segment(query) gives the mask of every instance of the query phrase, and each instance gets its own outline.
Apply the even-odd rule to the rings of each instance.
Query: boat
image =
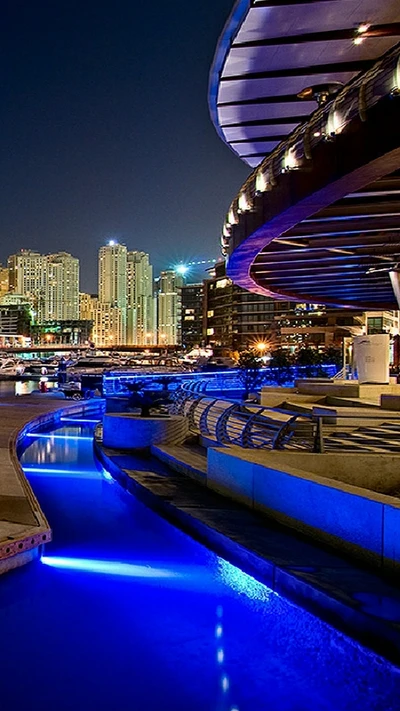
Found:
[[[3,376],[10,377],[15,377],[23,374],[25,369],[24,364],[19,360],[9,358],[0,362],[0,380]]]

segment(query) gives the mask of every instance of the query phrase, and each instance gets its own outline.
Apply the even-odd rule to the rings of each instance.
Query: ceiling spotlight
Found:
[[[302,100],[313,100],[317,102],[319,106],[324,105],[327,101],[338,93],[343,88],[343,84],[339,82],[332,82],[328,83],[306,87],[297,94],[297,97]]]
[[[369,29],[371,24],[363,23],[361,24],[360,24],[356,31],[357,31],[358,34],[362,34],[366,33]]]
[[[353,44],[355,45],[359,45],[364,41],[364,37],[360,36],[353,38]]]
[[[315,131],[313,134],[314,137],[319,137],[321,136],[321,132],[319,131]]]

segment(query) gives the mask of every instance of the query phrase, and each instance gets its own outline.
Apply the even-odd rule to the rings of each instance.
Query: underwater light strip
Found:
[[[41,467],[23,466],[23,471],[28,474],[47,474],[60,475],[77,476],[81,476],[86,475],[87,478],[99,478],[99,471],[94,472],[93,469],[84,470],[66,469],[60,469]]]
[[[102,421],[100,416],[98,419],[81,419],[70,417],[65,416],[60,418],[60,421],[65,422],[72,422],[82,424],[88,423],[95,424]]]
[[[155,568],[150,566],[119,562],[90,559],[71,558],[54,556],[41,556],[41,562],[45,565],[62,569],[101,574],[141,578],[178,578],[179,574],[171,570]]]
[[[26,434],[27,437],[36,438],[43,438],[63,440],[71,439],[72,440],[80,440],[93,441],[93,436],[66,435],[62,435],[44,434],[39,433],[37,434],[32,432]]]

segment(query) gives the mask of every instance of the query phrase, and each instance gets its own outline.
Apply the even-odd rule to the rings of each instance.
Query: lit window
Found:
[[[214,328],[208,328],[207,331],[207,335],[209,336],[214,335]]]
[[[210,318],[214,316],[214,310],[208,310],[207,313],[207,317]]]

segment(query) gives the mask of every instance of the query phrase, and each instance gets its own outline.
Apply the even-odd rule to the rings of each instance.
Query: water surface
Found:
[[[54,532],[54,542],[46,548],[44,562],[36,562],[2,578],[0,586],[0,644],[1,711],[153,711],[310,711],[391,711],[399,708],[400,678],[397,670],[308,613],[291,604],[194,541],[154,514],[96,468],[92,452],[92,423],[63,422],[52,437],[29,438],[22,462]],[[151,462],[138,462],[138,466],[151,468]]]

